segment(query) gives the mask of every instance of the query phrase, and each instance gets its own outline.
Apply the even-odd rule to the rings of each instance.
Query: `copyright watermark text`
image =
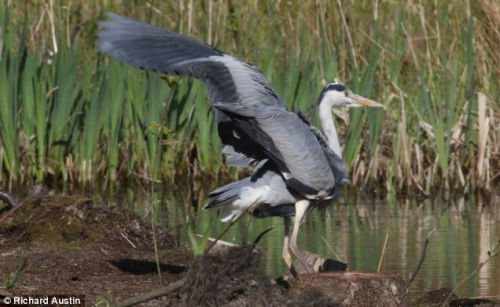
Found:
[[[0,295],[0,306],[14,306],[18,305],[27,306],[35,306],[39,305],[46,306],[58,306],[62,305],[67,306],[85,306],[85,295],[30,295],[22,296],[18,296],[7,296],[2,299]]]

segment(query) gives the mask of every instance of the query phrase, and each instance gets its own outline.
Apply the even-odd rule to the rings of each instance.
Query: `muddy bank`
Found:
[[[182,281],[182,285],[168,295],[145,302],[142,306],[191,306],[200,305],[223,306],[329,306],[348,305],[346,293],[350,292],[357,302],[374,299],[388,288],[390,297],[397,298],[394,304],[425,306],[441,305],[444,300],[457,301],[458,297],[443,290],[428,294],[419,299],[409,299],[398,290],[403,288],[402,280],[395,276],[374,276],[381,279],[377,285],[373,276],[366,278],[371,273],[321,274],[309,275],[294,283],[278,282],[260,271],[257,264],[259,255],[252,246],[224,249],[216,253],[193,259],[191,251],[163,229],[156,227],[154,234],[150,223],[122,208],[101,206],[84,197],[74,196],[36,196],[28,199],[0,224],[0,299],[4,296],[38,294],[62,294],[85,295],[86,305],[101,303],[116,303],[135,296],[144,294],[163,286]],[[372,297],[354,295],[356,288],[361,295],[374,287],[380,290]],[[9,289],[5,289],[19,270],[18,277]],[[0,206],[0,211],[6,212],[11,209]]]
[[[0,224],[0,279],[3,285],[0,289],[0,296],[55,294],[85,295],[86,305],[109,302],[115,303],[185,278],[185,285],[171,295],[148,301],[145,305],[156,306],[160,304],[169,306],[216,305],[241,306],[257,304],[263,306],[296,305],[302,302],[317,302],[321,305],[331,305],[329,298],[313,291],[292,297],[286,287],[278,284],[257,269],[258,255],[251,246],[232,248],[194,259],[189,249],[179,245],[176,238],[157,228],[155,234],[158,253],[157,265],[152,227],[137,216],[120,208],[95,205],[89,198],[75,196],[37,196],[28,199]],[[25,265],[10,289],[5,288],[5,281],[11,280],[23,261]]]
[[[89,199],[77,196],[45,196],[30,198],[0,225],[0,295],[24,295],[46,293],[56,293],[85,295],[87,304],[103,301],[113,301],[146,292],[163,284],[167,284],[182,277],[192,259],[191,253],[187,248],[180,246],[176,238],[160,229],[155,231],[161,279],[158,272],[152,228],[139,217],[121,208],[98,206]],[[26,260],[26,265],[19,275],[18,279],[9,290],[5,290],[5,282],[12,278],[18,267]]]
[[[137,216],[120,208],[95,205],[89,198],[75,196],[38,196],[27,199],[6,219],[0,224],[0,279],[2,283],[0,296],[17,296],[61,294],[84,295],[86,305],[109,302],[115,303],[185,278],[186,282],[178,291],[167,296],[148,301],[145,305],[158,306],[226,305],[231,306],[254,305],[268,306],[287,305],[294,306],[303,302],[316,302],[321,306],[333,304],[329,298],[313,291],[307,291],[302,295],[291,296],[287,288],[260,272],[257,265],[258,255],[252,246],[227,249],[194,259],[189,249],[179,245],[176,238],[159,229],[155,232],[158,254],[157,265],[152,226]],[[26,266],[21,270],[17,279],[8,290],[5,281],[11,280],[23,262]]]

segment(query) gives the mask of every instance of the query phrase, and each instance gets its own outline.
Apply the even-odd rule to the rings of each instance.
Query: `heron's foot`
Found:
[[[315,271],[313,267],[309,264],[306,258],[303,253],[296,248],[291,248],[292,253],[295,255],[298,261],[297,262],[302,266],[304,270],[298,270],[294,268],[295,269],[291,271],[293,272],[294,270],[295,272],[300,271],[304,271],[309,274],[315,273]]]
[[[325,272],[345,271],[347,268],[347,264],[333,259],[327,258],[304,250],[300,252],[304,258],[308,266],[313,269],[314,273]],[[297,259],[293,264],[295,272],[294,276],[300,275],[308,273],[307,268],[303,266],[301,262]]]

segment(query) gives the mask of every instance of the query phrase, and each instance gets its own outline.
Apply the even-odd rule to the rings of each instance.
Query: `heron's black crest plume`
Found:
[[[345,85],[338,83],[332,83],[334,84],[330,84],[324,89],[327,91],[331,90],[335,90],[339,92],[342,92],[348,89],[347,88]]]
[[[322,90],[317,100],[316,104],[319,105],[321,102],[325,94],[329,91],[336,90],[334,91],[343,92],[349,89],[344,85],[340,83],[332,83],[327,85],[322,89]]]

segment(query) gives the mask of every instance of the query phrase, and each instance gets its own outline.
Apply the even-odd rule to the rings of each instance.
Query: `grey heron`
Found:
[[[252,176],[226,185],[210,193],[210,201],[205,208],[221,207],[222,221],[232,221],[248,210],[257,216],[284,216],[285,234],[282,256],[287,266],[292,267],[290,250],[308,271],[312,272],[297,247],[297,238],[300,225],[309,209],[319,201],[334,198],[338,195],[342,181],[347,179],[346,169],[331,112],[332,107],[352,107],[356,106],[381,107],[381,104],[353,93],[344,84],[334,83],[324,87],[317,101],[323,133],[316,128],[303,116],[289,111],[258,68],[251,64],[239,60],[215,48],[188,37],[124,17],[110,14],[111,22],[99,22],[102,28],[98,34],[98,49],[136,68],[171,75],[185,75],[203,80],[208,87],[220,137],[223,144],[223,153],[227,156],[226,164],[241,167],[255,167]],[[291,230],[292,217],[294,222]]]

